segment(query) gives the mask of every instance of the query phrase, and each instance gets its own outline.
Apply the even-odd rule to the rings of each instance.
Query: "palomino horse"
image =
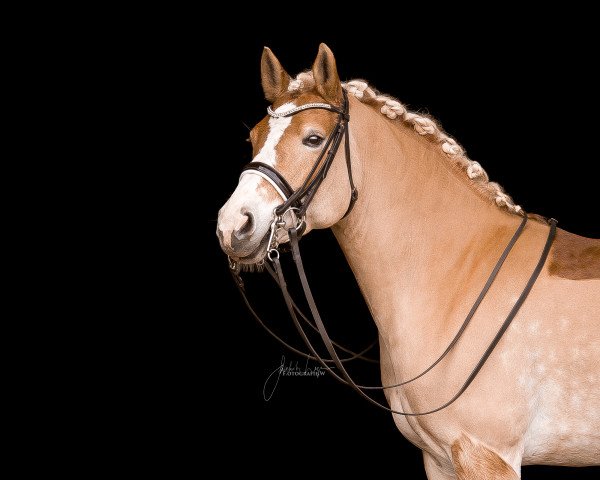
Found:
[[[250,131],[255,161],[268,165],[286,179],[293,191],[301,188],[314,163],[321,161],[324,142],[343,116],[338,114],[347,97],[350,119],[348,152],[358,199],[346,217],[351,195],[344,148],[339,150],[305,213],[305,230],[331,227],[356,277],[379,331],[382,383],[387,386],[415,376],[436,359],[455,334],[525,214],[497,184],[490,182],[481,165],[468,159],[460,146],[430,118],[407,110],[399,101],[374,91],[365,81],[340,82],[332,52],[322,44],[312,69],[292,79],[267,47],[262,56],[262,83],[267,100],[272,103],[270,114]],[[392,415],[403,435],[422,450],[428,479],[519,479],[521,464],[586,466],[600,464],[600,241],[586,238],[558,229],[549,253],[527,299],[472,384],[456,402],[434,414],[418,416]],[[443,404],[459,390],[526,286],[548,239],[549,223],[532,214],[456,347],[422,378],[403,386],[384,390],[391,410],[421,413]],[[265,172],[243,175],[235,191],[219,213],[217,233],[223,250],[237,263],[250,265],[265,261],[275,210],[286,197]],[[297,109],[311,103],[334,107],[334,112],[322,107]]]

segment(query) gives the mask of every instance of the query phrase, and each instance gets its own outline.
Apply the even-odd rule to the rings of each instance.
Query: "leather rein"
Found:
[[[299,240],[306,227],[305,214],[318,189],[326,176],[343,139],[345,144],[345,153],[351,196],[344,218],[350,213],[358,197],[358,193],[353,181],[349,141],[349,104],[346,92],[342,89],[343,99],[342,108],[323,103],[309,103],[278,114],[268,107],[268,114],[274,118],[288,117],[308,109],[323,109],[338,114],[337,123],[327,140],[314,165],[301,186],[295,192],[284,177],[271,166],[260,162],[252,162],[245,166],[241,174],[257,174],[272,185],[282,198],[284,202],[275,209],[269,237],[267,256],[272,265],[261,262],[280,288],[287,307],[294,324],[310,353],[303,352],[288,344],[270,329],[255,311],[248,299],[240,272],[240,264],[229,257],[230,271],[246,305],[259,324],[280,343],[298,355],[317,361],[337,380],[349,386],[368,401],[376,406],[392,413],[407,416],[419,416],[435,413],[454,403],[466,390],[473,381],[497,345],[528,296],[544,265],[556,233],[556,220],[550,219],[549,233],[538,262],[523,290],[494,337],[458,392],[444,404],[434,409],[422,412],[403,412],[389,408],[367,395],[364,390],[383,390],[398,387],[414,381],[429,372],[453,349],[464,332],[497,276],[504,262],[523,231],[527,222],[527,215],[523,212],[523,219],[495,265],[484,286],[455,336],[442,354],[427,368],[411,379],[388,386],[364,386],[355,383],[344,366],[346,362],[357,359],[373,362],[378,362],[363,355],[377,343],[377,339],[360,352],[355,352],[340,345],[330,338],[315,303],[303,265],[299,247]],[[293,258],[314,324],[300,310],[289,293],[280,260],[278,233],[283,230],[287,230]],[[319,355],[307,335],[298,317],[319,333],[330,358],[326,359]],[[285,217],[290,211],[294,226],[288,227]],[[348,357],[340,358],[335,347],[348,353]],[[336,366],[338,373],[333,370],[331,364]]]

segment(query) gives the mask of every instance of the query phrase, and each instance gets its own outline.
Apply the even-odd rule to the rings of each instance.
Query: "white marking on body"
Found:
[[[562,330],[568,330],[569,324],[568,326],[568,321],[566,318],[562,317],[559,322]]]
[[[536,320],[529,323],[528,328],[528,332],[531,334],[536,334],[538,331],[540,326],[540,322],[537,320]]]
[[[581,464],[595,463],[599,452],[598,448],[600,436],[594,427],[598,421],[598,394],[597,376],[593,371],[577,377],[572,372],[584,371],[587,359],[595,357],[593,351],[596,345],[583,337],[573,336],[572,340],[577,346],[565,349],[566,357],[554,348],[544,352],[533,349],[527,355],[527,368],[518,378],[520,387],[523,388],[531,414],[529,427],[524,438],[524,459],[529,463],[544,462],[549,461],[557,450],[563,448],[580,450],[586,452]]]
[[[527,352],[527,357],[531,364],[532,363],[537,362],[537,361],[542,355],[542,351],[538,348],[532,348],[531,350]]]

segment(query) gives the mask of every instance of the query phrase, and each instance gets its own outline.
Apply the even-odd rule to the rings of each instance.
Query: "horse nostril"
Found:
[[[251,236],[254,231],[255,227],[253,213],[247,212],[243,214],[246,218],[245,222],[236,230],[234,232],[234,236],[239,240],[243,240]]]

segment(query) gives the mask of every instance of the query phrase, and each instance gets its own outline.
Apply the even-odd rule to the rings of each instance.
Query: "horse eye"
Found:
[[[323,141],[323,138],[317,135],[310,135],[303,140],[303,144],[310,147],[316,147],[320,146]]]

